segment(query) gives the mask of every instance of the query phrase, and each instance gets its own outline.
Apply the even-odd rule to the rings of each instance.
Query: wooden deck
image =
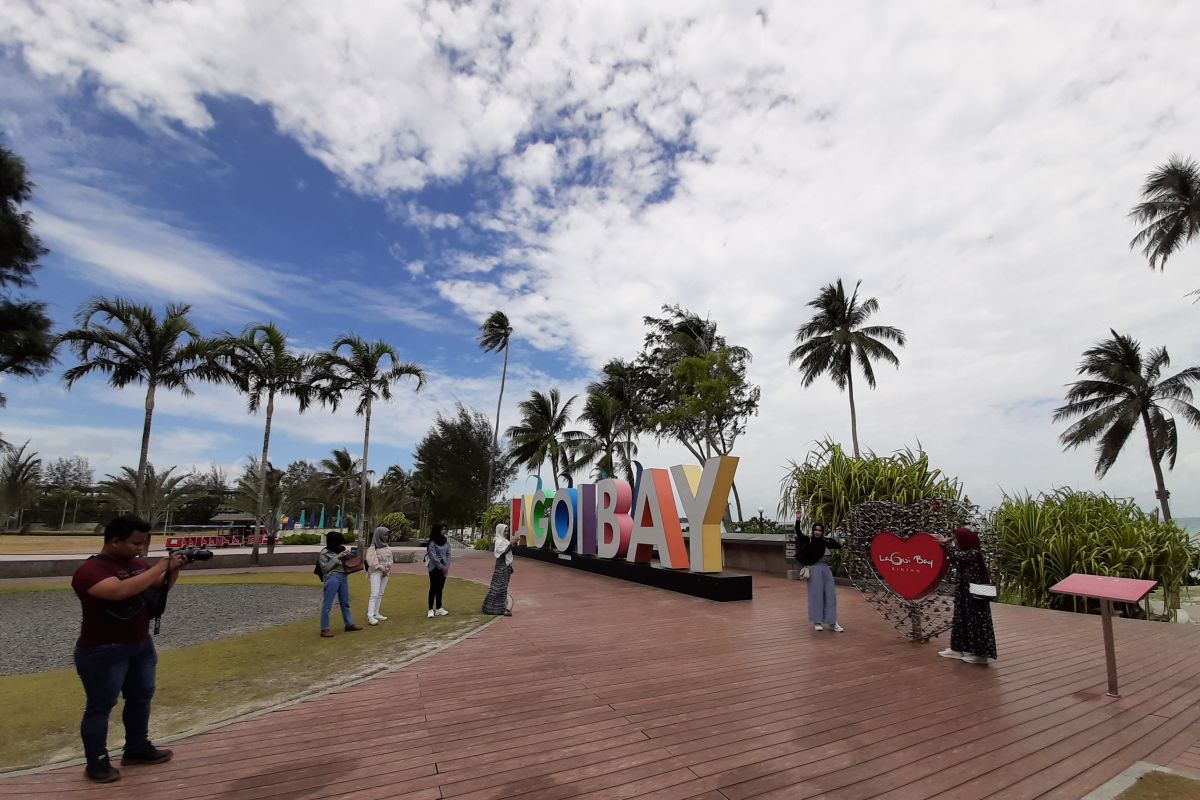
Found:
[[[127,797],[166,800],[289,798],[457,798],[464,800],[595,798],[742,800],[749,798],[1004,798],[1079,798],[1139,760],[1196,766],[1200,751],[1200,627],[1116,620],[1122,699],[1107,699],[1099,618],[1003,606],[995,614],[1001,660],[987,668],[936,657],[940,645],[914,645],[899,639],[852,591],[838,589],[844,634],[817,633],[805,622],[804,584],[756,575],[754,602],[721,605],[520,559],[512,581],[517,613],[439,655],[350,689],[177,742],[171,765],[127,769],[121,783],[99,788],[83,782],[80,767],[0,780],[0,797],[55,798]],[[485,580],[492,561],[487,555],[458,562],[456,574]]]

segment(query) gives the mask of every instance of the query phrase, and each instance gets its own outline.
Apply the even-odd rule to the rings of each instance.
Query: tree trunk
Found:
[[[739,524],[744,522],[742,508],[740,500],[740,497],[735,480],[732,484],[732,488],[735,500],[737,511],[738,520]]]
[[[1146,433],[1151,460],[1156,482],[1156,497],[1160,503],[1164,521],[1168,522],[1172,520],[1169,504],[1169,492],[1166,488],[1161,467],[1161,455],[1157,453],[1154,445],[1150,419],[1148,413],[1143,412],[1142,419]]]
[[[268,402],[266,412],[262,452],[259,465],[258,498],[254,526],[251,559],[251,565],[259,566],[260,560],[259,531],[262,524],[265,503],[267,463],[269,448],[269,442],[273,413],[274,389],[270,389],[268,396]]]
[[[850,408],[852,440],[854,458],[858,459],[860,455],[859,443],[857,433],[857,419],[854,395],[852,372],[852,367],[847,372],[848,383],[847,381]]]
[[[356,527],[359,529],[358,545],[361,553],[364,546],[367,522],[366,517],[367,485],[369,438],[369,434],[371,418],[371,398],[368,396],[365,411],[364,440],[360,477],[360,518]]]
[[[148,459],[148,452],[155,398],[156,384],[151,380],[148,385],[145,401],[145,411],[139,463],[136,481],[133,513],[140,516],[143,512],[143,498]]]
[[[493,494],[493,481],[495,452],[498,445],[498,433],[500,422],[500,414],[506,379],[506,374],[509,351],[509,346],[506,341],[504,352],[504,361],[502,371],[502,378],[496,413],[492,451],[489,455],[486,489],[485,510],[491,506]]]
[[[65,529],[65,520],[67,511],[67,507],[69,503],[69,498],[66,500],[64,500],[64,504],[60,526],[60,531]]]

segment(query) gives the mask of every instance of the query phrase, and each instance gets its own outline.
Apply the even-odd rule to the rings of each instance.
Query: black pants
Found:
[[[429,572],[430,586],[428,596],[429,610],[437,609],[442,607],[442,595],[446,580],[446,574],[438,568]]]

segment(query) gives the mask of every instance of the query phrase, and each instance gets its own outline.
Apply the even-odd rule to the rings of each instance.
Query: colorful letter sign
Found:
[[[712,573],[722,571],[721,526],[739,459],[730,455],[711,458],[702,467],[691,465],[641,471],[636,491],[627,481],[611,478],[573,488],[559,489],[552,498],[539,487],[532,493],[511,500],[511,515],[519,542],[532,547],[545,547],[548,538],[558,552],[610,559],[619,558],[648,565],[656,551],[662,567]],[[690,524],[690,543],[684,540],[679,509],[680,504]]]

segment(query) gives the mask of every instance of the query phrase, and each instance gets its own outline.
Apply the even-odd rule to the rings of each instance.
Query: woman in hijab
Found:
[[[808,612],[810,621],[818,633],[827,626],[833,631],[843,633],[844,629],[837,621],[837,603],[834,578],[828,563],[828,550],[841,548],[841,544],[832,538],[826,538],[823,524],[817,523],[812,526],[810,538],[800,531],[800,519],[796,519],[797,559],[809,568],[808,597]]]
[[[508,608],[508,588],[512,571],[513,552],[511,542],[508,535],[508,525],[498,524],[495,529],[494,544],[495,565],[488,593],[485,597],[482,606],[483,613],[491,615],[504,615],[511,616],[511,612]]]
[[[438,524],[432,527],[430,540],[427,549],[426,559],[430,582],[430,587],[428,595],[428,610],[427,617],[442,616],[448,615],[448,611],[442,607],[442,596],[452,556],[450,546],[442,525]]]
[[[367,549],[366,562],[371,591],[368,604],[367,619],[369,624],[373,626],[388,618],[380,613],[380,607],[394,561],[389,545],[390,530],[380,525],[373,532],[371,546]]]
[[[956,658],[968,663],[987,664],[989,658],[998,658],[989,601],[972,597],[969,590],[969,584],[989,584],[990,579],[977,534],[965,528],[958,528],[952,532],[954,547],[948,549],[948,554],[955,568],[958,580],[955,593],[950,647],[939,652],[941,657]],[[951,537],[937,537],[945,545],[951,543]]]
[[[363,630],[360,626],[355,625],[351,613],[348,580],[344,561],[353,554],[343,544],[343,535],[338,531],[329,531],[326,535],[326,546],[319,554],[318,563],[324,587],[321,620],[321,637],[330,639],[334,635],[331,630],[329,614],[335,597],[338,598],[346,633]]]

